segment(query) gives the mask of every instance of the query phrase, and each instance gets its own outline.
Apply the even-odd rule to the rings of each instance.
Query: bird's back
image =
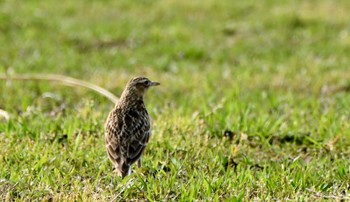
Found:
[[[113,162],[115,166],[119,166],[122,173],[129,171],[131,165],[139,160],[148,142],[150,134],[150,119],[148,113],[142,100],[137,100],[132,103],[129,103],[124,100],[120,100],[114,109],[110,113],[107,119],[105,127],[106,131],[105,135],[107,151],[109,158]]]

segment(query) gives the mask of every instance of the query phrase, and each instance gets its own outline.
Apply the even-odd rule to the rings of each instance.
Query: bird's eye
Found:
[[[148,80],[147,80],[143,83],[148,86],[149,84],[150,86],[150,81]]]

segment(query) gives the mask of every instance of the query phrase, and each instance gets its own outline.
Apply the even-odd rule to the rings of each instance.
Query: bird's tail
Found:
[[[130,165],[125,163],[122,163],[118,165],[115,165],[115,170],[114,170],[118,175],[119,176],[123,178],[131,174],[131,167]]]

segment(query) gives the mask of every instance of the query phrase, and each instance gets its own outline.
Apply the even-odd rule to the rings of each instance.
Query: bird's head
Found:
[[[139,96],[143,96],[149,88],[153,87],[154,86],[160,85],[160,83],[158,82],[154,82],[145,77],[137,77],[130,79],[126,87],[126,90],[133,94],[135,94]]]

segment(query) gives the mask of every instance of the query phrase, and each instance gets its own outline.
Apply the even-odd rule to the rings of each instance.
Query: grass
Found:
[[[115,177],[105,152],[103,123],[113,105],[109,100],[85,89],[66,87],[45,82],[0,81],[1,102],[0,107],[11,115],[10,121],[0,121],[0,200],[90,201],[129,200],[217,201],[284,200],[302,201],[331,199],[338,200],[350,198],[349,162],[350,134],[350,18],[348,1],[250,1],[153,1],[149,0],[127,1],[61,1],[15,1],[1,0],[0,5],[0,49],[1,53],[0,74],[45,73],[67,75],[99,85],[119,95],[128,79],[136,75],[144,75],[162,83],[159,87],[151,90],[146,97],[146,103],[153,120],[153,134],[144,156],[143,167],[124,180]]]

